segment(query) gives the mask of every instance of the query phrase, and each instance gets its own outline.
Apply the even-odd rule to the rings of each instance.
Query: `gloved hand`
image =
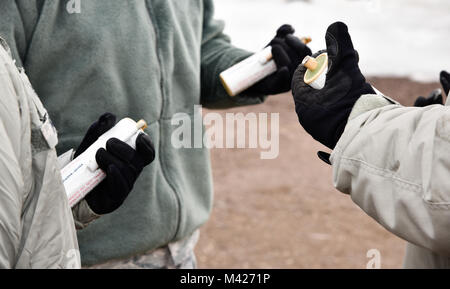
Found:
[[[275,38],[267,45],[272,47],[272,56],[277,66],[277,71],[273,74],[260,81],[248,89],[247,92],[251,94],[262,95],[273,95],[289,91],[293,74],[298,65],[299,65],[305,56],[311,55],[311,51],[306,44],[292,34],[295,32],[293,27],[287,24],[282,26],[278,29]]]
[[[423,107],[436,104],[440,104],[443,105],[443,99],[442,92],[440,89],[436,89],[432,91],[428,97],[419,96],[416,100],[414,104],[415,107]]]
[[[359,59],[358,54],[354,48],[346,25],[341,22],[337,22],[329,26],[325,37],[329,59],[328,63],[329,67],[324,88],[320,90],[315,89],[306,84],[303,80],[306,69],[303,65],[299,66],[294,75],[292,83],[292,89],[297,113],[300,123],[309,134],[315,139],[331,149],[333,149],[343,132],[352,109],[359,97],[365,94],[376,94],[371,85],[367,83],[358,66]],[[325,51],[321,51],[315,54],[315,57],[324,52]]]
[[[440,76],[440,81],[442,86],[444,90],[444,93],[448,96],[450,92],[450,74],[446,71],[441,71]]]
[[[437,90],[432,91],[428,97],[419,96],[416,100],[414,104],[414,106],[419,107],[424,107],[430,105],[439,104],[443,105],[444,103],[442,92],[440,89],[435,89]],[[448,97],[450,86],[450,74],[446,71],[441,71],[440,76],[440,81],[442,86],[444,90],[444,94]]]
[[[86,200],[91,210],[100,215],[110,213],[120,207],[131,191],[135,182],[145,166],[151,163],[155,157],[155,152],[154,147],[148,135],[144,134],[140,134],[136,140],[136,150],[125,143],[115,138],[109,139],[106,144],[106,150],[102,148],[97,151],[96,156],[96,160],[99,166],[106,174],[106,178],[85,197]],[[83,152],[99,138],[103,134],[115,125],[117,119],[113,114],[105,113],[96,122],[91,125],[79,147],[74,154],[74,159]]]

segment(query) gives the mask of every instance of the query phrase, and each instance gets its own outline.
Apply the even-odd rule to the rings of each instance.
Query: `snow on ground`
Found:
[[[324,35],[328,25],[336,21],[342,21],[348,25],[355,47],[359,51],[361,69],[368,76],[404,76],[423,81],[436,81],[440,70],[445,69],[450,70],[450,0],[444,0],[303,0],[215,0],[216,12],[216,18],[226,21],[226,33],[230,35],[234,44],[251,51],[257,51],[266,45],[280,25],[288,23],[295,27],[299,36],[309,35],[314,39],[310,46],[314,52],[325,47]]]

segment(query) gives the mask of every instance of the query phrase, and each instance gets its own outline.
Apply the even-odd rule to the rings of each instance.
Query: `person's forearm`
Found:
[[[425,108],[403,107],[399,105],[389,105],[366,111],[350,120],[332,155],[334,185],[338,190],[350,194],[354,202],[389,231],[410,242],[429,249],[439,254],[450,256],[450,246],[448,242],[450,235],[449,231],[437,229],[450,226],[450,180],[446,177],[450,163],[448,148],[450,144],[450,128],[448,124],[450,117],[450,108],[439,105]]]

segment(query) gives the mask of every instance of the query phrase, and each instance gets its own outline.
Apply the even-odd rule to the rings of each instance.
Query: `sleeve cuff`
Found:
[[[202,94],[202,105],[209,108],[216,109],[220,109],[259,104],[264,102],[267,96],[263,95],[250,95],[244,91],[240,94],[233,97],[229,96],[221,81],[219,76],[221,72],[227,69],[237,63],[252,55],[253,53],[237,48],[233,48],[223,55],[217,64],[212,70],[203,72],[214,77],[206,83],[214,83],[214,85],[204,87]]]
[[[72,210],[73,215],[75,223],[76,229],[79,230],[86,228],[88,225],[97,219],[101,216],[92,211],[87,202],[84,198],[82,201],[75,206]]]
[[[373,94],[366,94],[368,95],[363,95],[358,99],[353,107],[348,119],[349,121],[368,111],[389,105],[395,104],[397,103],[388,98],[383,95]]]

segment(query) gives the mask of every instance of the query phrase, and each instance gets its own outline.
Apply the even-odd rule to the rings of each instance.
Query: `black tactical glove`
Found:
[[[292,83],[292,90],[296,107],[296,111],[301,124],[308,133],[315,139],[331,149],[333,149],[343,132],[352,109],[355,103],[361,95],[368,94],[376,94],[371,85],[367,83],[358,66],[359,59],[357,53],[354,49],[347,27],[343,22],[337,22],[329,26],[325,37],[329,59],[328,65],[329,67],[324,88],[320,90],[316,90],[303,82],[306,69],[303,65],[299,66],[294,75]],[[314,55],[317,56],[325,51],[321,51]]]
[[[154,147],[148,135],[144,134],[140,134],[136,140],[136,150],[125,143],[115,138],[109,139],[106,144],[106,150],[102,148],[97,151],[96,160],[99,166],[106,174],[106,178],[85,197],[90,208],[97,214],[105,214],[110,213],[120,207],[132,189],[135,182],[145,166],[151,163],[155,157],[155,152]],[[116,118],[113,114],[107,113],[98,118],[100,119],[92,124],[74,155],[74,159],[83,152],[99,138],[103,134],[114,126],[116,122]]]
[[[448,96],[450,92],[450,74],[446,71],[441,71],[440,76],[440,81],[442,86],[444,90],[444,93]]]
[[[419,96],[416,100],[414,104],[415,107],[423,107],[436,104],[440,104],[443,105],[443,100],[442,91],[439,89],[434,89],[436,90],[432,91],[428,97]]]
[[[441,89],[437,89],[433,91],[432,91],[428,97],[419,96],[416,100],[414,104],[414,106],[419,107],[424,107],[430,105],[439,104],[443,105],[444,104],[444,100]],[[440,76],[440,81],[444,91],[444,94],[448,96],[450,87],[450,74],[446,71],[441,71]]]
[[[272,95],[290,91],[291,82],[293,74],[298,66],[306,55],[311,55],[311,51],[306,44],[292,34],[295,32],[293,27],[289,25],[283,25],[278,29],[275,38],[267,45],[272,47],[272,56],[277,66],[277,71],[273,74],[265,78],[248,89],[247,92],[251,94],[262,95]]]

